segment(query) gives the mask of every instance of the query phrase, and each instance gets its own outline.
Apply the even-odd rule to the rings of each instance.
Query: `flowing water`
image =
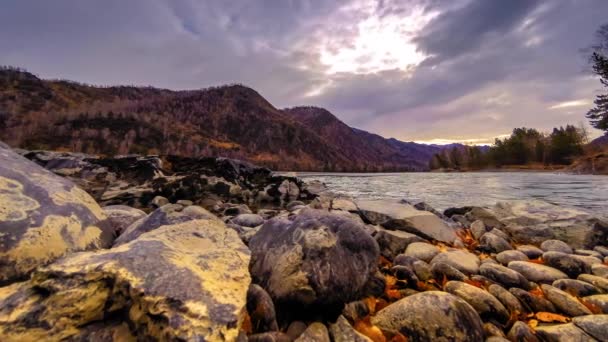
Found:
[[[598,215],[608,217],[608,176],[603,176],[532,172],[472,172],[470,173],[394,173],[372,174],[340,173],[297,173],[297,176],[307,180],[318,180],[324,182],[332,191],[356,198],[406,199],[412,201],[423,201],[440,210],[450,207],[470,205],[488,206],[504,200],[539,199],[556,204],[584,208]]]

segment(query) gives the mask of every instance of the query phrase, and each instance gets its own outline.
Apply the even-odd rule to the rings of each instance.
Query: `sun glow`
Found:
[[[331,74],[343,72],[361,74],[375,73],[381,71],[399,69],[405,71],[421,63],[427,56],[419,50],[413,40],[416,34],[439,13],[428,13],[420,8],[415,8],[408,14],[379,15],[373,8],[364,8],[359,10],[368,13],[356,26],[357,35],[345,44],[342,40],[337,45],[335,41],[342,37],[330,37],[322,43],[320,54],[320,61],[328,67],[327,73]]]

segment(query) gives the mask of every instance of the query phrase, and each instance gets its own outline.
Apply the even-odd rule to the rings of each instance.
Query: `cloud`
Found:
[[[569,101],[561,102],[557,104],[550,106],[549,109],[559,109],[575,107],[587,106],[591,105],[592,102],[587,100],[572,100],[574,101]]]

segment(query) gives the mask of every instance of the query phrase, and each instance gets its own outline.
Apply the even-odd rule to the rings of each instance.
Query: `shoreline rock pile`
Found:
[[[164,156],[102,158],[80,154],[37,151],[18,154],[0,143],[0,341],[64,340],[69,341],[370,341],[377,342],[432,341],[608,341],[608,223],[585,212],[537,201],[503,202],[491,207],[450,208],[441,214],[425,203],[355,200],[331,193],[320,183],[307,184],[296,178],[274,175],[268,170],[234,160],[218,158],[183,158]]]

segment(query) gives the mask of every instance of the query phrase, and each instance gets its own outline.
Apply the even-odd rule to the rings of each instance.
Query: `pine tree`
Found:
[[[596,36],[597,43],[592,48],[593,52],[590,57],[593,72],[600,77],[600,81],[604,87],[608,88],[608,24],[605,24],[598,29]],[[589,119],[592,126],[598,129],[603,130],[608,132],[608,94],[601,95],[598,95],[594,101],[595,107],[588,112],[585,116]]]

